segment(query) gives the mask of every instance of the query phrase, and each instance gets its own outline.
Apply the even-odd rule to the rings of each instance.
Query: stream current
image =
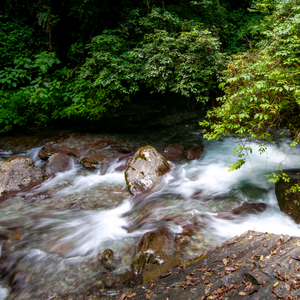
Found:
[[[237,158],[232,152],[239,142],[236,138],[228,137],[218,141],[207,141],[203,139],[201,131],[183,128],[185,139],[204,145],[205,151],[201,160],[185,161],[175,165],[172,171],[164,176],[159,185],[139,199],[129,194],[124,177],[124,172],[114,170],[121,163],[115,162],[105,172],[84,169],[81,165],[74,163],[72,169],[46,180],[40,185],[27,192],[21,192],[0,204],[0,235],[4,234],[9,239],[5,243],[0,240],[1,252],[1,281],[0,299],[119,299],[122,292],[130,290],[134,283],[126,279],[138,240],[144,233],[163,227],[168,227],[180,236],[184,228],[193,227],[193,234],[182,248],[182,262],[190,261],[198,257],[208,248],[248,230],[298,236],[300,232],[299,227],[291,218],[280,211],[274,189],[274,183],[270,183],[265,175],[275,171],[280,163],[282,169],[296,168],[300,159],[299,147],[289,148],[290,141],[286,139],[280,143],[269,145],[265,153],[259,155],[258,146],[255,142],[248,144],[254,151],[247,158],[246,164],[239,170],[228,172],[228,166],[233,164]],[[249,213],[233,216],[229,214],[231,210],[249,201],[266,204],[266,209],[260,213]],[[99,262],[98,255],[108,248],[113,250],[115,255],[114,268],[108,272]],[[41,147],[32,149],[20,155],[32,158],[37,165],[44,166],[37,154]],[[2,152],[1,156],[5,158],[12,155],[8,152]]]

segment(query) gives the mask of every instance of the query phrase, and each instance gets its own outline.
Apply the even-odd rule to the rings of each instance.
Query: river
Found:
[[[134,283],[126,278],[137,242],[144,233],[166,226],[179,235],[189,226],[193,228],[193,234],[182,249],[182,263],[196,258],[206,249],[234,236],[249,230],[299,236],[299,226],[279,209],[274,189],[274,183],[270,183],[265,175],[277,169],[280,163],[282,169],[296,168],[300,159],[299,147],[289,148],[289,138],[268,146],[267,151],[260,155],[258,151],[259,146],[256,142],[247,143],[254,151],[247,157],[246,164],[239,170],[228,172],[228,166],[233,164],[237,159],[232,150],[240,141],[233,137],[227,137],[217,141],[208,141],[202,138],[202,130],[184,125],[177,127],[177,139],[204,145],[205,152],[201,159],[192,161],[185,160],[173,166],[173,171],[165,175],[159,185],[141,199],[135,198],[128,193],[124,177],[124,171],[115,170],[120,163],[116,162],[105,171],[84,169],[80,164],[74,163],[71,170],[61,173],[29,191],[21,192],[0,204],[0,233],[6,236],[5,242],[1,240],[1,280],[0,299],[119,299],[121,291],[130,291]],[[229,212],[246,202],[263,203],[267,206],[263,212],[245,213],[234,215]],[[105,269],[99,261],[99,254],[108,248],[113,250],[115,255],[113,271]],[[144,137],[143,143],[154,146],[161,141],[176,135],[169,129],[149,136],[149,141]],[[46,163],[38,158],[39,146],[19,155],[32,158],[37,165],[42,166]],[[2,157],[12,156],[9,152],[1,152]]]

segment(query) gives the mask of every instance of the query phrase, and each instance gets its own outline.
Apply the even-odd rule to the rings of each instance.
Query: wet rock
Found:
[[[155,231],[149,232],[144,235],[139,242],[136,253],[135,257],[131,265],[132,271],[136,276],[141,275],[142,277],[142,281],[146,282],[170,268],[171,268],[180,264],[180,245],[179,241],[175,238],[175,234],[170,230],[166,228],[162,228]]]
[[[174,143],[167,146],[164,151],[163,155],[166,159],[175,163],[179,162],[185,158],[184,153],[184,147],[183,145],[178,143]]]
[[[108,273],[104,273],[102,277],[102,281],[103,283],[106,288],[110,288],[114,285],[115,281],[115,277],[114,274]]]
[[[114,255],[114,254],[113,250],[109,249],[107,249],[103,251],[103,252],[99,257],[100,260],[104,266],[108,269],[113,269]]]
[[[199,299],[203,300],[212,299],[245,299],[249,300],[260,299],[297,299],[300,297],[299,278],[299,248],[300,238],[283,235],[278,235],[249,231],[241,235],[228,240],[222,244],[210,249],[193,262],[187,263],[166,272],[134,290],[135,296],[131,299],[164,299],[168,298],[173,300],[182,299]]]
[[[275,191],[278,201],[279,206],[282,211],[290,216],[296,223],[300,224],[300,192],[296,191],[295,193],[291,192],[290,189],[294,184],[299,184],[300,180],[300,172],[299,168],[294,170],[283,170],[283,172],[287,174],[290,178],[289,182],[286,182],[281,179],[280,181],[276,183],[275,187]]]
[[[70,156],[78,157],[80,155],[81,151],[81,150],[76,147],[67,146],[59,144],[58,145],[54,145],[49,143],[50,144],[45,145],[39,152],[38,154],[40,158],[46,160],[52,155],[56,153],[61,153]]]
[[[56,173],[60,172],[64,172],[71,169],[72,162],[72,158],[70,156],[60,153],[55,153],[49,157],[48,162],[46,168],[46,175],[49,176],[55,175]]]
[[[100,140],[96,140],[86,141],[83,146],[83,149],[91,149],[100,150],[110,146],[111,147],[115,146],[117,143],[113,141],[105,139],[98,139]]]
[[[242,215],[242,216],[250,214],[260,213],[264,211],[267,207],[268,206],[264,203],[260,202],[252,202],[248,201],[246,202],[245,202],[240,206],[236,208],[233,209],[232,212],[235,215]]]
[[[157,152],[154,148],[150,146],[146,146],[139,149],[134,155],[129,163],[127,168],[125,172],[125,179],[128,187],[130,191],[134,196],[142,192],[147,191],[153,188],[160,180],[162,175],[163,175],[171,170],[171,166],[167,162],[165,158]]]
[[[187,159],[192,160],[201,159],[199,158],[203,155],[204,149],[203,145],[199,145],[201,146],[194,146],[190,149],[187,152]]]
[[[32,184],[40,181],[44,179],[45,173],[39,167],[35,166],[32,160],[28,158],[20,157],[14,157],[1,162],[0,163],[0,194],[2,195],[11,191],[17,191],[22,189]]]
[[[80,161],[85,168],[89,168],[98,169],[103,167],[103,165],[108,165],[118,158],[121,154],[116,150],[110,149],[112,150],[104,150],[100,152],[90,152],[80,159]]]
[[[254,214],[261,213],[266,210],[267,206],[265,203],[261,202],[256,202],[246,201],[248,202],[241,203],[243,204],[233,209],[229,212],[226,212],[218,214],[218,217],[221,218],[229,220],[233,220],[237,217],[244,217],[248,215]]]

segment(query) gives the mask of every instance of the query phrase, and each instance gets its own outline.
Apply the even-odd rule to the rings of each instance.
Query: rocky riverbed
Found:
[[[229,241],[217,257],[218,248],[211,248],[250,229],[294,236],[298,234],[300,228],[288,215],[281,212],[275,194],[275,187],[264,175],[276,169],[278,163],[284,160],[284,168],[291,168],[300,158],[296,147],[291,152],[288,148],[288,140],[279,145],[269,145],[273,156],[269,153],[265,165],[265,157],[255,156],[241,170],[228,173],[228,166],[236,160],[231,151],[238,141],[231,137],[218,142],[203,141],[201,131],[195,124],[187,123],[164,128],[158,131],[150,129],[133,134],[90,133],[55,130],[29,139],[27,135],[22,149],[21,136],[5,137],[2,141],[2,166],[11,171],[12,181],[7,180],[7,171],[2,171],[2,201],[0,205],[0,240],[1,250],[0,273],[2,299],[114,299],[140,297],[158,298],[167,295],[161,287],[157,291],[151,282],[138,289],[136,287],[159,275],[160,280],[174,277],[177,271],[188,280],[188,284],[183,284],[183,279],[175,279],[176,289],[169,285],[170,299],[192,288],[197,290],[194,295],[214,299],[227,294],[231,297],[253,295],[249,281],[241,275],[235,279],[238,285],[232,288],[229,279],[239,269],[252,268],[250,261],[270,264],[285,251],[272,245],[280,239],[285,246],[288,237],[253,233],[253,239],[249,239],[250,234],[237,237],[233,244]],[[187,262],[196,261],[198,270],[202,268],[201,278],[223,274],[216,287],[206,283],[209,279],[195,283]],[[261,246],[260,253],[252,254],[247,267],[248,254],[236,253],[238,259],[232,260],[234,251],[243,252],[242,245],[251,249],[270,237],[269,247]],[[37,176],[25,182],[23,174],[15,176],[18,161],[36,171]],[[263,290],[265,285],[251,282],[254,289]],[[292,291],[297,290],[297,286],[284,279]],[[218,270],[209,276],[208,268]],[[270,285],[276,285],[270,274]],[[299,255],[293,252],[294,262]],[[155,164],[151,154],[158,159]],[[274,251],[270,257],[267,251]],[[217,265],[214,259],[220,260]],[[281,281],[277,284],[281,289]]]

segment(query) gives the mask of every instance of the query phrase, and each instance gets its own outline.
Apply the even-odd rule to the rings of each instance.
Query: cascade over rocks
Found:
[[[180,249],[180,244],[179,240],[175,239],[175,233],[170,230],[166,228],[162,228],[157,230],[146,233],[141,239],[137,248],[136,255],[131,265],[132,271],[135,275],[142,275],[142,281],[146,282],[168,269],[180,264],[180,258],[181,254]]]
[[[30,158],[18,157],[13,157],[0,162],[0,194],[2,195],[8,192],[13,191],[18,191],[32,184],[42,180],[45,174],[44,171],[37,166],[35,166],[33,162]]]
[[[134,155],[129,163],[125,172],[125,179],[128,187],[130,191],[134,196],[142,192],[147,191],[153,188],[160,180],[162,175],[163,175],[171,170],[171,167],[163,156],[156,151],[156,149],[151,146],[146,146],[139,149]]]

